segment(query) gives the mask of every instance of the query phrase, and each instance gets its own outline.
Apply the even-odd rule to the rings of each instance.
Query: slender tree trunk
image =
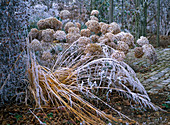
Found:
[[[121,15],[121,19],[122,29],[124,29],[124,5],[123,7],[124,3],[124,0],[122,0],[122,8]]]
[[[109,5],[110,3],[109,10],[109,23],[112,23],[113,21],[113,0],[109,0]]]
[[[135,39],[136,41],[139,37],[140,32],[139,28],[139,24],[140,16],[138,10],[139,12],[139,8],[140,2],[139,0],[136,0],[136,11],[137,9],[136,18],[136,23],[135,21],[136,29]]]
[[[143,29],[143,36],[146,36],[147,24],[147,0],[144,2],[144,15],[143,26],[144,24]]]
[[[93,0],[91,0],[90,3],[90,13],[93,9]]]
[[[160,38],[159,40],[160,30],[159,32],[160,28],[160,0],[157,0],[157,45],[159,48],[160,44]]]

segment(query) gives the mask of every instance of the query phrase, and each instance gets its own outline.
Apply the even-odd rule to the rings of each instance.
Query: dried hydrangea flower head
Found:
[[[77,40],[77,42],[79,47],[86,47],[86,45],[90,43],[90,38],[88,37],[83,37],[85,36],[81,37]]]
[[[30,41],[34,39],[38,39],[39,32],[36,28],[32,28],[28,35],[29,37],[29,39]]]
[[[62,41],[64,41],[66,38],[66,33],[64,31],[58,30],[57,30],[53,36],[55,40]]]
[[[142,46],[144,54],[150,61],[150,64],[155,64],[157,61],[157,56],[156,52],[154,48],[151,44],[146,44]]]
[[[125,55],[124,52],[118,50],[114,50],[116,51],[112,53],[111,58],[115,59],[119,61],[123,61],[125,59]]]
[[[75,27],[74,23],[72,22],[67,22],[64,27],[65,32],[68,33],[69,28],[74,27]]]
[[[97,10],[92,10],[91,13],[92,16],[98,16],[99,15],[99,11]]]
[[[61,19],[65,20],[66,19],[70,18],[71,17],[71,13],[67,10],[62,10],[59,15]]]
[[[102,36],[97,40],[101,43],[107,45],[115,49],[116,49],[117,45],[112,41],[111,40],[112,38],[109,39],[109,38],[105,36]]]
[[[80,34],[80,29],[76,27],[70,27],[68,31],[68,33],[76,33]]]
[[[98,55],[99,55],[103,54],[103,50],[101,46],[95,43],[91,43],[87,45],[86,46],[85,51],[84,51],[87,56]]]
[[[141,47],[136,47],[134,50],[134,54],[136,58],[140,58],[144,55],[143,48]]]
[[[114,33],[112,34],[117,34],[121,32],[120,26],[115,22],[111,22],[113,23],[109,24],[109,29],[108,27],[107,32]]]
[[[125,32],[121,32],[119,33],[114,35],[117,40],[120,41],[121,41],[121,38],[127,34]]]
[[[91,41],[95,43],[96,42],[98,42],[99,36],[95,34],[90,36]]]
[[[43,49],[42,48],[40,41],[36,39],[34,39],[29,45],[29,47],[35,51],[39,51]]]
[[[109,24],[103,23],[105,24],[102,24],[100,25],[102,34],[104,35],[105,34],[108,32]]]
[[[53,42],[53,38],[54,40],[53,35],[55,33],[53,29],[45,29],[47,30],[43,30],[42,33],[42,40],[45,42]]]
[[[149,44],[149,41],[146,37],[142,36],[141,35],[140,39],[137,40],[137,44],[140,46],[142,46],[146,44]]]
[[[62,22],[55,18],[56,17],[51,17],[49,18],[43,19],[38,21],[37,23],[38,29],[42,30],[50,28],[50,29],[54,29],[55,31],[63,29],[62,28]]]
[[[100,32],[100,29],[99,22],[94,20],[89,20],[89,21],[85,23],[85,24],[90,31],[95,33],[96,34]]]
[[[88,29],[82,29],[81,32],[81,36],[90,37],[91,33],[92,32]]]
[[[75,23],[76,27],[79,27],[77,28],[81,29],[81,24],[77,22]]]
[[[126,54],[127,54],[129,50],[129,48],[128,44],[123,41],[118,41],[117,44],[118,42],[117,49],[118,50],[125,52],[123,53]]]
[[[94,20],[99,21],[99,19],[98,18],[94,16],[90,16],[90,20]]]
[[[104,37],[109,39],[111,43],[112,42],[116,42],[116,39],[114,34],[110,33],[106,33],[104,36]]]
[[[100,29],[104,24],[107,24],[103,22],[99,22]]]
[[[42,55],[42,59],[46,61],[47,60],[53,59],[52,58],[52,54],[50,52],[46,51],[44,51]]]
[[[121,41],[123,41],[128,44],[128,45],[130,48],[134,47],[134,39],[133,35],[129,33],[125,33],[125,36],[124,34],[122,38],[121,36]]]
[[[68,33],[66,36],[66,42],[68,43],[72,43],[79,39],[81,36],[79,33]]]
[[[41,41],[42,39],[42,31],[44,30],[39,30],[38,36],[38,40]]]

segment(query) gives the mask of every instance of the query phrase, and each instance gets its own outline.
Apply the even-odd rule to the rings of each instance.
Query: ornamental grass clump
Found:
[[[131,119],[114,108],[115,101],[113,104],[111,101],[114,96],[123,98],[130,102],[130,106],[132,107],[136,104],[144,109],[148,108],[152,108],[155,110],[161,109],[152,103],[146,91],[143,86],[138,79],[133,69],[123,61],[128,50],[128,46],[133,44],[133,36],[129,33],[122,33],[117,30],[111,29],[114,31],[107,33],[103,33],[100,37],[96,34],[100,32],[100,27],[99,22],[93,20],[89,20],[86,24],[88,30],[83,31],[90,31],[95,33],[95,37],[94,35],[81,36],[78,28],[76,29],[75,25],[71,22],[67,23],[64,28],[66,33],[66,41],[68,45],[68,48],[64,49],[59,53],[57,53],[55,57],[52,52],[47,48],[43,53],[41,57],[43,61],[47,60],[47,64],[44,65],[38,61],[36,55],[33,50],[28,48],[28,72],[29,76],[30,90],[34,97],[37,107],[41,107],[43,105],[47,106],[47,105],[55,107],[58,112],[58,107],[64,107],[68,113],[66,114],[68,118],[75,122],[78,121],[82,123],[95,125],[98,124],[106,124],[106,122],[115,123],[137,124],[137,122]],[[56,39],[61,35],[54,34],[51,39]],[[50,45],[54,42],[44,42],[44,44],[48,44]],[[102,109],[109,109],[110,113]],[[141,47],[146,51],[146,46]],[[99,108],[102,104],[103,108]],[[109,45],[114,43],[114,46]],[[64,115],[61,112],[60,115]],[[53,60],[55,62],[50,62]],[[50,67],[47,65],[50,64]]]

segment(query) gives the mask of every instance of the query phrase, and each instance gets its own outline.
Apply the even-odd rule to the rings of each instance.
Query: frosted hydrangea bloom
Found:
[[[68,33],[69,28],[74,27],[75,27],[74,23],[72,22],[67,22],[64,27],[65,32]]]
[[[101,23],[100,22],[101,31],[103,35],[107,33],[108,31],[109,25],[104,23],[105,24]]]
[[[113,23],[109,24],[109,29],[108,27],[107,32],[110,32],[114,34],[117,34],[121,32],[120,26],[115,22],[111,22]]]
[[[129,48],[128,44],[123,41],[118,41],[117,44],[118,42],[117,50],[123,51],[126,55],[127,54],[129,50]]]
[[[62,10],[60,13],[60,18],[64,20],[70,18],[71,14],[68,10]]]
[[[100,32],[100,29],[99,22],[94,20],[89,20],[89,21],[85,23],[85,24],[90,31],[96,33],[96,34]]]
[[[66,42],[68,43],[72,43],[79,39],[81,36],[79,33],[68,33],[66,36]]]
[[[98,42],[99,36],[94,34],[95,35],[91,35],[90,38],[92,42]]]
[[[62,26],[62,22],[55,18],[56,17],[51,17],[49,18],[43,19],[38,21],[37,23],[38,29],[42,30],[44,29],[51,28],[49,29],[54,29],[56,31],[57,30],[61,30]]]
[[[82,36],[84,37],[80,37],[77,41],[79,47],[84,47],[88,44],[90,43],[90,38],[86,37]]]
[[[45,29],[47,30],[43,30],[42,33],[42,40],[45,42],[52,42],[54,38],[53,37],[54,32],[55,33],[53,29]]]
[[[114,50],[116,51],[112,53],[111,57],[114,59],[118,60],[119,61],[123,61],[125,57],[125,56],[124,52],[118,50]]]
[[[103,50],[101,46],[95,43],[89,43],[91,44],[87,44],[85,50],[86,55],[89,56],[95,55],[99,55],[103,54]]]
[[[32,28],[28,35],[30,40],[37,39],[39,34],[39,32],[36,28]]]
[[[79,34],[80,33],[80,29],[76,27],[70,27],[68,31],[68,33],[78,33]]]
[[[99,21],[99,19],[98,18],[94,16],[90,16],[90,20],[94,20]]]
[[[125,33],[125,36],[124,34],[122,38],[121,36],[121,41],[123,41],[128,44],[128,45],[131,49],[134,45],[134,39],[133,35],[129,33]]]
[[[56,31],[54,35],[53,34],[54,39],[61,41],[65,40],[66,38],[66,33],[63,31],[60,30]]]
[[[100,15],[99,14],[99,11],[97,10],[92,10],[91,13],[91,15],[96,16]]]
[[[140,46],[142,46],[146,44],[149,44],[149,41],[146,37],[142,36],[141,35],[140,39],[137,40],[137,44]]]
[[[36,39],[34,39],[29,45],[31,49],[35,50],[33,51],[38,51],[42,50],[42,47],[40,41]]]
[[[81,36],[90,37],[91,33],[92,32],[88,29],[82,29],[81,32]]]

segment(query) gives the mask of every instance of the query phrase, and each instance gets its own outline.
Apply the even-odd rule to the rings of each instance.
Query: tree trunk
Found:
[[[160,38],[159,40],[160,30],[159,32],[160,28],[160,0],[157,0],[157,45],[159,48],[160,44]]]
[[[91,0],[90,5],[90,14],[93,9],[93,0]]]
[[[113,0],[109,0],[109,5],[110,3],[109,8],[109,23],[112,23],[113,21]]]
[[[123,7],[124,3],[124,0],[122,0],[122,8],[121,15],[121,19],[122,29],[124,29],[124,21],[123,23],[124,19],[124,5]]]
[[[146,36],[147,24],[147,0],[144,2],[144,14],[143,27],[143,36]]]
[[[138,10],[139,12],[139,8],[140,2],[139,0],[136,0],[136,12],[137,10],[136,17],[136,23],[135,21],[136,29],[135,39],[136,41],[139,37],[140,32],[139,28],[139,24],[140,16]]]

